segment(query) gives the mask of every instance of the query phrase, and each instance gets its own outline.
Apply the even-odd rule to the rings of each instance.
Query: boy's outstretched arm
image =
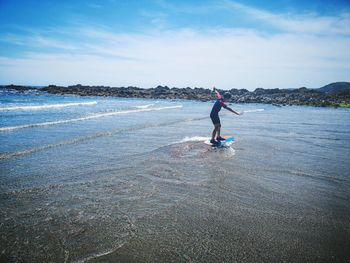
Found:
[[[235,111],[226,105],[223,106],[223,107],[228,110],[237,115],[241,115],[241,114]]]

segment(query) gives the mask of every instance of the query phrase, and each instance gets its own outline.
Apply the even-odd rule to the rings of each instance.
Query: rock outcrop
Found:
[[[166,86],[158,86],[154,88],[146,89],[131,86],[127,87],[86,86],[80,84],[66,87],[53,85],[45,87],[37,88],[13,85],[1,86],[2,89],[6,89],[15,90],[19,92],[32,91],[36,91],[47,92],[53,94],[71,94],[83,96],[110,96],[117,97],[140,98],[173,99],[199,100],[204,101],[215,99],[213,92],[211,90],[202,88],[175,88],[177,87],[170,88]],[[304,87],[296,89],[266,89],[258,88],[251,92],[245,89],[232,89],[224,92],[229,92],[232,96],[229,102],[238,103],[261,103],[277,105],[302,105],[344,107],[350,107],[350,89],[342,89],[337,92],[325,92],[319,89],[308,89]]]

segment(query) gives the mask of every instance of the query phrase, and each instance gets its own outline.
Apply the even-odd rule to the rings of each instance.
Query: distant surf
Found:
[[[4,132],[9,131],[26,128],[30,128],[43,126],[47,126],[63,124],[81,121],[93,119],[110,116],[121,115],[125,114],[141,112],[150,111],[156,111],[161,110],[172,109],[181,108],[182,106],[183,105],[179,105],[175,106],[172,106],[160,107],[141,109],[135,110],[115,111],[106,113],[102,113],[91,115],[84,117],[71,119],[54,121],[49,122],[37,123],[29,124],[14,126],[6,127],[2,127],[0,128],[0,132]]]
[[[95,105],[98,103],[95,101],[90,101],[92,102],[88,102],[70,103],[52,104],[34,105],[20,106],[4,107],[0,107],[0,111],[6,111],[25,110],[42,110],[55,108],[62,108],[69,107],[80,106]]]
[[[149,108],[150,107],[155,105],[153,104],[149,104],[145,105],[133,106],[134,108],[143,109]]]
[[[241,112],[246,113],[261,112],[265,110],[263,109],[254,109],[250,110],[244,110]]]

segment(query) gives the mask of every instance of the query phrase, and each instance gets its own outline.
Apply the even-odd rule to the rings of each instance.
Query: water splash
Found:
[[[209,140],[210,138],[208,137],[198,136],[195,136],[191,137],[186,137],[176,143],[194,142],[203,141]]]

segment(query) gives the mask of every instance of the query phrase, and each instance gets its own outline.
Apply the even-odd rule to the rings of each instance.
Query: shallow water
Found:
[[[350,259],[348,249],[350,245],[350,168],[350,111],[346,109],[331,109],[307,107],[277,107],[259,104],[231,105],[234,109],[247,112],[242,116],[236,116],[224,111],[220,112],[224,135],[235,135],[236,141],[230,148],[213,149],[202,142],[210,135],[212,125],[208,117],[212,104],[208,102],[177,101],[20,94],[1,92],[0,97],[0,170],[0,234],[1,259],[7,261],[42,262],[119,262],[166,262],[171,261],[182,262],[234,262],[278,261],[295,262],[345,262]]]

